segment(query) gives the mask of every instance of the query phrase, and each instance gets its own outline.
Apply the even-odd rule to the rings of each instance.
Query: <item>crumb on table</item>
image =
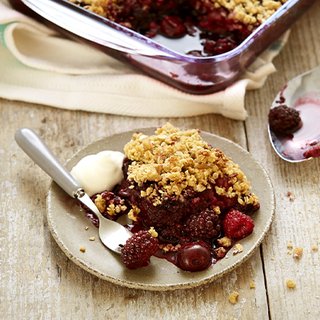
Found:
[[[249,288],[252,289],[254,289],[256,287],[255,284],[254,280],[251,280],[249,284]]]
[[[293,202],[295,199],[295,197],[293,193],[289,191],[288,191],[286,195],[288,197],[289,201]]]
[[[238,301],[239,293],[237,291],[233,291],[229,296],[229,298],[228,298],[230,303],[232,304],[236,304]]]
[[[293,256],[294,258],[299,260],[300,259],[301,259],[303,252],[303,248],[299,247],[295,247],[297,248],[294,248],[293,252]]]
[[[296,287],[296,282],[294,280],[290,279],[288,279],[287,281],[286,279],[286,284],[287,288],[291,289],[295,289]]]
[[[81,251],[79,252],[85,253],[86,252],[86,248],[82,246],[80,246],[79,250]]]

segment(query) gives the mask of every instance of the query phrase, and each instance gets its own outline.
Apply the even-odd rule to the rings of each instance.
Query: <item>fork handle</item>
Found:
[[[15,134],[15,139],[17,143],[24,152],[43,170],[68,194],[73,197],[77,197],[78,193],[82,190],[82,188],[79,183],[75,180],[69,172],[59,161],[53,154],[51,151],[38,135],[32,130],[28,128],[20,128]]]

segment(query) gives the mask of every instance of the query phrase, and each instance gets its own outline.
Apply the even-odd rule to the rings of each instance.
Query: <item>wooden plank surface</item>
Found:
[[[1,243],[0,260],[0,314],[3,319],[227,319],[305,319],[315,320],[320,318],[319,304],[320,271],[319,252],[311,251],[311,246],[320,242],[319,186],[320,180],[318,160],[296,165],[285,163],[274,155],[268,142],[266,123],[269,106],[275,94],[287,79],[320,63],[320,2],[294,26],[287,47],[276,60],[278,72],[270,77],[263,89],[248,94],[246,103],[250,116],[245,123],[231,120],[215,115],[175,119],[153,119],[135,118],[61,110],[19,102],[0,100],[0,121],[1,125],[0,146],[0,239]],[[152,292],[123,288],[99,279],[84,271],[66,258],[49,233],[46,218],[45,198],[50,179],[19,150],[13,139],[15,129],[22,127],[31,127],[39,132],[63,162],[85,145],[107,135],[135,128],[160,125],[168,120],[178,127],[198,128],[221,135],[249,148],[253,155],[265,166],[271,177],[275,189],[277,206],[275,222],[261,249],[239,268],[211,284],[194,289],[169,292]],[[304,247],[303,257],[298,262],[288,253],[287,244],[291,241],[294,246]],[[236,289],[240,294],[238,303],[232,306],[228,301],[228,294]],[[297,287],[294,291],[286,288],[285,281],[289,277],[297,282]],[[248,283],[255,280],[256,288],[251,290]],[[293,201],[287,195],[288,190],[296,197]]]

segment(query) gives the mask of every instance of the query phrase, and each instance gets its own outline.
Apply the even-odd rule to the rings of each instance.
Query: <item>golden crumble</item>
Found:
[[[294,248],[293,253],[293,257],[296,259],[301,259],[301,258],[303,254],[303,248],[299,247],[295,247],[297,248]]]
[[[318,250],[318,245],[315,244],[311,246],[311,249],[313,252],[317,252]]]
[[[137,221],[138,214],[140,213],[140,209],[137,206],[133,205],[132,206],[132,207],[128,213],[128,218],[132,220],[133,221]]]
[[[291,289],[295,289],[296,287],[296,282],[294,280],[290,279],[288,279],[287,281],[286,279],[286,284],[287,288]]]
[[[154,228],[155,227],[151,227],[148,231],[152,236],[152,237],[156,237],[154,238],[158,237],[158,233],[157,232]]]
[[[231,304],[236,304],[238,301],[239,293],[237,291],[233,291],[229,296],[228,299]]]
[[[222,6],[230,12],[230,18],[233,18],[248,25],[254,25],[258,23],[262,23],[280,8],[287,0],[209,0],[217,7]]]
[[[246,177],[237,164],[236,164],[220,150],[211,146],[203,140],[198,130],[193,129],[189,130],[181,130],[168,123],[155,131],[155,135],[148,136],[141,133],[135,133],[132,137],[131,141],[126,144],[124,148],[124,152],[126,156],[131,162],[128,168],[128,180],[136,184],[141,187],[148,182],[148,189],[141,191],[141,197],[147,197],[155,206],[159,205],[169,196],[179,199],[183,199],[184,193],[191,189],[195,192],[201,192],[214,186],[215,190],[217,194],[225,197],[232,198],[236,197],[239,204],[257,206],[258,204],[258,199],[251,191],[251,187]],[[217,181],[222,178],[228,183],[227,187],[216,185]],[[214,211],[219,212],[221,209],[216,207]]]
[[[243,252],[243,247],[240,243],[236,243],[238,244],[235,244],[233,251],[233,255],[235,255],[239,253]]]
[[[98,194],[95,199],[94,202],[100,212],[104,212],[106,209],[106,202],[100,194]]]
[[[94,202],[100,212],[103,213],[105,212],[111,216],[114,216],[122,212],[125,212],[127,209],[127,207],[122,200],[120,204],[115,204],[111,202],[111,203],[107,205],[107,201],[103,198],[101,194],[97,194],[94,200]]]
[[[80,252],[85,253],[86,252],[86,248],[82,246],[79,248]]]
[[[231,246],[232,244],[232,243],[231,239],[225,236],[224,237],[217,239],[218,244],[222,246],[222,247],[226,247],[227,248]]]
[[[252,279],[249,283],[249,288],[251,289],[255,289],[256,287],[255,283]]]
[[[247,25],[256,25],[262,23],[279,9],[287,0],[208,0],[207,3],[211,3],[213,8],[219,8],[221,7],[225,9],[230,13],[228,18],[241,22]],[[80,5],[86,9],[105,17],[114,20],[115,15],[123,10],[126,4],[125,1],[115,0],[68,0],[75,4]]]

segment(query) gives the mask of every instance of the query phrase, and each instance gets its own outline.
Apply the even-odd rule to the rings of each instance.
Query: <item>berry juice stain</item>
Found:
[[[287,158],[294,160],[299,160],[314,157],[320,157],[320,93],[310,93],[302,97],[298,98],[292,107],[299,111],[302,122],[302,127],[294,133],[284,137],[278,137],[280,143],[282,147],[281,153]]]

